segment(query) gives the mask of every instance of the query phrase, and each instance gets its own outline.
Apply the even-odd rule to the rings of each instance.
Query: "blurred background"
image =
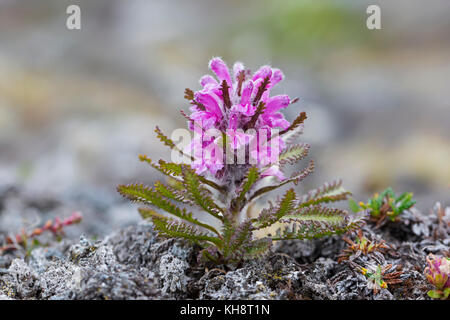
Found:
[[[218,1],[198,0],[84,0],[0,0],[0,232],[10,233],[57,216],[65,217],[74,211],[83,211],[84,221],[70,232],[76,237],[82,232],[94,236],[107,234],[117,228],[140,220],[134,206],[122,200],[115,191],[116,184],[137,181],[149,183],[160,177],[150,168],[138,161],[138,154],[146,154],[153,159],[168,158],[169,153],[155,138],[153,127],[157,124],[167,133],[186,124],[177,110],[189,108],[183,97],[184,88],[199,89],[198,79],[208,71],[207,64],[212,56],[222,56],[230,67],[238,59],[254,70],[265,63],[284,70],[287,79],[275,91],[300,98],[300,102],[286,110],[286,117],[291,121],[302,109],[309,115],[302,140],[312,144],[311,154],[316,161],[316,172],[305,181],[305,189],[317,186],[340,177],[358,200],[365,200],[372,193],[391,186],[398,192],[413,191],[418,201],[417,207],[427,213],[436,200],[450,206],[450,2],[446,0],[353,1],[283,0]],[[75,3],[81,7],[81,30],[67,30],[66,7]],[[372,3],[381,7],[381,30],[368,30],[366,9]]]

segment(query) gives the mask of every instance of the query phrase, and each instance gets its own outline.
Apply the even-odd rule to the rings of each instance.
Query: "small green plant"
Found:
[[[218,264],[238,263],[243,260],[260,257],[268,252],[273,240],[312,239],[359,229],[364,222],[365,217],[363,213],[352,215],[344,210],[323,206],[328,203],[347,199],[351,192],[344,189],[340,181],[330,183],[299,197],[292,187],[276,202],[261,211],[258,217],[247,217],[247,209],[259,198],[269,192],[291,183],[296,185],[313,172],[314,163],[286,178],[280,169],[303,159],[308,155],[309,145],[305,143],[292,143],[301,132],[306,115],[303,111],[292,123],[287,122],[278,110],[296,102],[285,95],[269,97],[269,89],[282,80],[283,76],[280,70],[265,65],[252,76],[240,63],[235,63],[233,81],[224,62],[217,57],[210,61],[210,67],[216,74],[219,81],[210,76],[203,76],[200,82],[204,88],[196,92],[186,88],[185,97],[191,104],[192,115],[183,114],[188,120],[190,131],[198,132],[199,138],[194,135],[190,150],[180,148],[157,127],[157,137],[175,152],[185,156],[189,163],[178,163],[161,160],[154,162],[144,155],[139,159],[169,177],[168,185],[158,181],[151,187],[140,184],[118,185],[118,192],[131,201],[139,202],[164,211],[173,217],[168,217],[147,207],[139,209],[141,216],[150,219],[160,236],[186,239],[203,247],[201,256]],[[196,207],[210,215],[218,223],[210,224],[198,220],[187,207]],[[255,240],[253,232],[277,225],[276,232]],[[259,146],[252,149],[252,142],[261,141],[266,138],[279,144],[280,148]],[[247,151],[242,162],[237,161],[239,150]],[[213,138],[205,133],[212,128],[219,134]]]
[[[399,284],[403,282],[400,277],[403,273],[401,266],[393,266],[392,264],[388,264],[382,267],[380,265],[376,266],[372,266],[368,268],[362,268],[360,269],[363,275],[365,275],[368,281],[368,287],[373,290],[374,294],[378,293],[379,289],[387,289],[389,285]]]
[[[364,210],[368,210],[372,219],[380,226],[387,219],[391,221],[397,221],[402,213],[406,210],[410,209],[417,201],[412,200],[413,194],[406,192],[397,197],[392,188],[389,187],[380,194],[376,193],[369,199],[367,203],[361,202],[357,203],[354,199],[350,198],[349,201],[349,206],[352,211],[357,212]]]
[[[440,299],[444,300],[450,298],[450,258],[446,257],[441,257],[429,254],[426,260],[427,260],[428,266],[425,268],[424,273],[429,283],[434,286],[434,290],[427,291],[428,296],[434,299]]]
[[[348,245],[347,248],[343,249],[341,253],[339,254],[338,259],[339,263],[343,261],[348,260],[352,257],[358,257],[361,255],[367,255],[374,252],[379,251],[383,251],[390,248],[384,240],[377,241],[369,239],[363,235],[362,230],[359,230],[355,238],[355,242],[348,237],[344,236],[343,239]]]

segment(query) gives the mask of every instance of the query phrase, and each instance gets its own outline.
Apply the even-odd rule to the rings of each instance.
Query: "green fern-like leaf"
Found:
[[[230,253],[231,248],[230,244],[235,230],[235,227],[230,219],[225,214],[223,222],[222,231],[223,242],[229,245],[225,245],[222,253],[224,257],[228,257]]]
[[[188,204],[193,204],[191,203],[193,202],[186,198],[186,194],[185,194],[184,190],[181,191],[165,185],[158,181],[154,183],[154,189],[160,194],[165,197],[169,199]]]
[[[163,133],[159,127],[157,126],[156,125],[155,131],[157,134],[157,138],[165,145],[169,147],[169,148],[177,151],[182,155],[189,159],[194,160],[194,158],[193,157],[186,154],[183,151],[179,149],[173,141],[165,135]]]
[[[321,187],[310,191],[301,199],[300,203],[300,207],[306,207],[323,203],[336,202],[336,201],[345,200],[352,194],[346,190],[342,186],[342,181],[338,180],[333,182],[330,184],[326,183]]]
[[[182,176],[182,167],[190,167],[186,164],[181,164],[166,162],[163,160],[158,160],[158,164],[154,163],[151,159],[144,155],[140,155],[139,158],[142,161],[147,163],[154,168],[164,174],[170,177],[175,179],[176,182],[181,182],[175,178]],[[198,179],[203,183],[213,188],[222,193],[226,191],[224,188],[209,180],[201,176],[198,176]]]
[[[252,186],[256,183],[260,176],[258,169],[255,167],[251,167],[248,172],[242,185],[242,189],[238,197],[238,201],[240,201],[244,200],[246,194],[251,190]]]
[[[253,230],[252,221],[250,220],[246,220],[236,229],[231,240],[231,246],[230,251],[233,252],[240,250],[241,247],[249,244],[252,238],[252,234]]]
[[[262,195],[263,194],[276,189],[289,183],[293,183],[296,185],[301,181],[305,179],[308,176],[314,171],[314,164],[313,160],[311,160],[308,166],[297,173],[293,174],[290,178],[286,179],[277,185],[267,186],[260,189],[256,190],[250,198],[250,201]]]
[[[167,218],[163,215],[151,209],[144,207],[142,207],[138,209],[138,211],[139,213],[144,220],[151,220],[153,217],[157,217],[163,219]]]
[[[253,219],[253,225],[255,229],[262,229],[267,227],[275,223],[276,221],[275,214],[274,214],[276,211],[276,207],[270,202],[269,201],[270,206],[269,207],[262,210],[257,218]]]
[[[342,223],[345,219],[347,212],[343,210],[333,208],[323,207],[319,205],[296,209],[295,213],[283,216],[281,222],[302,221],[312,221],[323,222],[333,224],[338,224]]]
[[[360,228],[365,221],[366,215],[362,214],[351,218],[345,210],[327,208],[317,205],[298,209],[296,213],[289,215],[283,217],[280,222],[288,224],[284,227],[279,229],[276,236],[272,238],[276,240],[297,239],[312,239],[335,234],[340,234]]]
[[[191,200],[201,208],[213,216],[221,220],[223,215],[223,210],[216,205],[214,201],[209,194],[209,191],[202,186],[199,179],[197,174],[191,169],[186,166],[182,169],[183,178],[183,182],[189,195]]]
[[[281,153],[279,157],[279,161],[281,165],[288,164],[293,164],[305,158],[308,154],[310,148],[309,144],[304,143],[302,144],[298,144],[291,147],[290,147],[282,153]]]
[[[164,237],[183,238],[199,244],[204,241],[212,243],[220,247],[223,245],[220,239],[215,237],[210,236],[201,232],[192,226],[182,222],[171,219],[155,217],[152,217],[152,221],[156,230],[158,231],[159,235]]]
[[[140,155],[139,158],[142,161],[147,163],[154,168],[164,174],[170,177],[177,177],[182,175],[182,166],[181,164],[171,163],[165,162],[164,160],[160,160],[159,159],[158,164],[154,163],[151,159],[144,155]]]
[[[285,194],[285,195],[281,201],[277,210],[275,214],[276,219],[278,220],[292,212],[294,208],[296,201],[296,194],[294,190],[293,189],[289,189]]]
[[[263,238],[261,239],[255,240],[251,242],[248,246],[244,247],[244,258],[247,259],[251,259],[260,258],[268,253],[272,245],[272,240],[269,238]]]
[[[161,129],[157,126],[156,125],[155,131],[157,134],[158,139],[165,145],[172,149],[174,149],[176,146],[174,142],[172,140],[162,133]]]
[[[118,190],[120,194],[132,201],[141,202],[145,204],[152,205],[165,211],[175,216],[188,222],[192,223],[209,230],[219,235],[219,233],[216,229],[209,225],[201,222],[194,218],[191,212],[187,212],[185,208],[181,209],[175,205],[171,202],[167,200],[160,194],[156,191],[141,184],[131,184],[129,185],[119,185]]]
[[[272,205],[268,208],[262,210],[260,214],[257,219],[252,219],[254,229],[260,229],[265,228],[275,223],[283,217],[289,214],[293,211],[296,204],[296,195],[294,189],[289,189],[285,194],[282,199],[276,207]]]

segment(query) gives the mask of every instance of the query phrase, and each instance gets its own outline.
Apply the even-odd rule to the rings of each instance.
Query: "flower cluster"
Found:
[[[449,297],[450,293],[450,259],[445,257],[440,257],[430,254],[427,259],[428,266],[425,268],[424,273],[427,279],[435,288],[435,290],[430,290],[428,293],[429,296],[433,298],[438,298],[445,299]]]
[[[200,80],[202,89],[196,92],[186,88],[186,97],[191,103],[189,119],[189,129],[195,132],[194,139],[184,151],[194,157],[193,167],[198,175],[208,172],[217,177],[223,176],[226,171],[227,164],[256,164],[260,168],[265,168],[261,176],[276,176],[282,181],[285,177],[276,165],[279,155],[285,148],[285,144],[278,133],[289,128],[290,124],[279,111],[291,104],[291,99],[286,95],[270,96],[270,90],[284,78],[283,73],[278,69],[267,66],[262,67],[252,75],[239,61],[235,63],[231,74],[225,62],[220,58],[215,57],[209,63],[210,68],[215,74],[217,79],[210,75],[203,76]],[[238,154],[243,154],[242,162],[236,159]]]

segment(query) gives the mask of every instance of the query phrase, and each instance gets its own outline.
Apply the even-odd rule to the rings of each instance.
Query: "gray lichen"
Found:
[[[356,255],[345,261],[337,263],[337,257],[346,244],[338,237],[309,241],[289,241],[278,244],[268,256],[230,268],[225,266],[209,267],[200,264],[197,260],[199,249],[183,241],[157,237],[151,224],[144,222],[121,230],[99,241],[93,241],[83,236],[75,242],[68,240],[32,250],[29,256],[16,255],[9,253],[2,256],[0,272],[0,299],[337,299],[428,299],[426,292],[431,289],[423,274],[425,258],[428,253],[442,254],[449,250],[448,237],[441,236],[448,233],[448,223],[440,225],[438,234],[435,218],[415,218],[416,213],[399,224],[376,230],[370,224],[363,228],[364,234],[373,239],[388,239],[392,249],[365,255]],[[386,266],[391,264],[393,268],[402,265],[401,283],[374,291],[368,278],[357,269],[355,265],[366,268],[372,265]],[[422,224],[420,235],[414,225]],[[425,237],[423,231],[428,230],[429,237]]]

